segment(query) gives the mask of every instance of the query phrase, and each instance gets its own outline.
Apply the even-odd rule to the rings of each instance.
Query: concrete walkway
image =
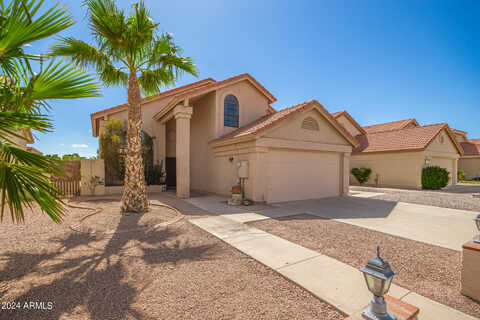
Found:
[[[194,224],[217,237],[265,265],[275,270],[287,278],[301,286],[313,294],[349,315],[361,309],[368,304],[371,296],[366,287],[363,276],[360,271],[348,265],[329,257],[258,229],[247,226],[242,222],[258,220],[259,216],[267,217],[257,213],[245,212],[237,212],[219,216],[189,220]],[[392,284],[389,294],[421,308],[418,320],[471,320],[475,318],[443,305],[396,285]],[[282,208],[264,208],[264,212],[270,210],[270,214],[282,214]]]
[[[476,212],[408,203],[369,199],[367,193],[363,192],[357,196],[337,198],[328,198],[280,203],[281,208],[292,208],[292,211],[302,211],[309,214],[346,223],[381,232],[454,250],[461,251],[462,245],[473,238],[477,232],[473,220],[476,216]]]

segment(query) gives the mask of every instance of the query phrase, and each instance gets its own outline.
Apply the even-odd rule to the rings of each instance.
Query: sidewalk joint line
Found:
[[[277,271],[283,268],[284,268],[296,265],[300,263],[302,263],[311,260],[320,256],[324,256],[322,255],[324,254],[318,253],[319,254],[305,259],[300,260],[296,262],[287,264],[287,265],[282,266],[275,269],[273,270],[277,270]]]

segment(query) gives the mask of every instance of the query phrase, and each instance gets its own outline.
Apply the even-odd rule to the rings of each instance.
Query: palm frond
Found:
[[[115,48],[124,48],[124,37],[127,30],[124,11],[119,9],[112,0],[85,0],[84,5],[88,8],[90,29],[94,37],[99,41],[103,39],[108,39],[109,45]]]
[[[38,40],[48,37],[59,32],[72,25],[74,22],[71,16],[66,9],[57,4],[54,5],[48,9],[39,17],[35,17],[36,13],[43,4],[44,0],[32,0],[28,1],[24,0],[13,0],[6,8],[2,8],[1,16],[2,16],[0,32],[0,57],[12,50],[16,50],[26,44]]]
[[[77,68],[72,62],[64,63],[62,58],[62,60],[56,63],[52,59],[45,69],[32,79],[32,91],[31,96],[33,100],[62,99],[70,99],[90,97],[96,97],[100,96],[99,88],[94,78],[82,70]]]
[[[182,57],[183,50],[178,46],[174,44],[172,36],[169,34],[164,34],[160,37],[157,37],[147,48],[146,46],[144,51],[145,59],[146,68],[163,68],[174,75],[175,79],[181,74],[185,72],[198,77],[198,70],[195,65],[192,58],[186,57]]]
[[[36,130],[42,132],[50,132],[52,128],[50,120],[47,116],[41,115],[23,113],[11,112],[8,111],[4,112],[0,112],[0,139],[13,143],[9,137],[15,137],[21,139],[25,139],[24,135],[19,133],[23,130]]]
[[[128,84],[128,75],[125,71],[124,73],[121,68],[116,68],[111,65],[106,65],[102,70],[99,75],[99,76],[103,83],[107,86],[116,86],[120,85],[123,86],[127,86]]]
[[[102,69],[103,66],[111,64],[110,57],[103,52],[99,50],[94,46],[87,43],[81,40],[78,40],[71,37],[64,37],[60,38],[59,42],[49,48],[49,56],[63,56],[71,58],[71,60],[81,67],[93,67],[97,69],[97,70]]]
[[[12,221],[16,222],[20,222],[24,221],[24,207],[32,208],[32,201],[36,202],[44,213],[50,216],[53,221],[60,222],[64,212],[63,203],[60,192],[53,186],[49,180],[49,174],[61,174],[62,170],[58,163],[43,156],[13,146],[0,140],[0,182],[0,221],[2,221],[4,216],[5,208],[9,211]]]
[[[154,94],[159,93],[162,87],[174,85],[174,75],[168,71],[163,68],[158,68],[160,69],[150,70],[151,69],[142,70],[140,77],[138,79],[141,89],[144,95],[150,95]]]

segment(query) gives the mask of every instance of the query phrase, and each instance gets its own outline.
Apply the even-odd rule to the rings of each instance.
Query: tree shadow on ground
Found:
[[[50,239],[60,248],[56,252],[38,253],[11,252],[4,254],[2,259],[8,261],[0,272],[0,282],[9,281],[10,288],[0,288],[0,293],[4,296],[9,290],[13,290],[8,299],[20,302],[22,307],[12,310],[1,310],[0,319],[59,319],[63,315],[68,314],[69,318],[84,317],[87,312],[90,319],[149,319],[148,316],[132,307],[138,295],[156,279],[147,279],[143,288],[139,288],[139,284],[131,279],[135,271],[131,268],[142,262],[150,267],[163,264],[178,264],[184,262],[209,259],[212,246],[181,243],[176,239],[186,232],[183,228],[144,229],[138,228],[141,214],[134,214],[128,217],[122,216],[114,233],[110,235],[72,232],[59,238]],[[31,308],[24,308],[24,302],[44,302],[43,306],[37,304]],[[127,219],[129,229],[133,224],[138,226],[129,231],[124,228]],[[49,310],[48,302],[53,302],[53,309]],[[144,270],[143,276],[148,278],[149,274]]]

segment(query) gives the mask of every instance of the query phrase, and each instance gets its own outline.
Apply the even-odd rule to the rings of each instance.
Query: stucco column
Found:
[[[452,178],[452,186],[456,185],[457,184],[458,174],[458,159],[453,159],[453,164],[452,169],[453,167]]]
[[[341,167],[342,165],[341,172],[341,195],[344,196],[348,196],[349,194],[349,188],[350,168],[350,163],[351,153],[343,153],[341,156]]]
[[[188,198],[190,194],[190,121],[193,110],[191,107],[185,106],[178,106],[172,111],[176,120],[176,189],[177,197],[182,198]]]

